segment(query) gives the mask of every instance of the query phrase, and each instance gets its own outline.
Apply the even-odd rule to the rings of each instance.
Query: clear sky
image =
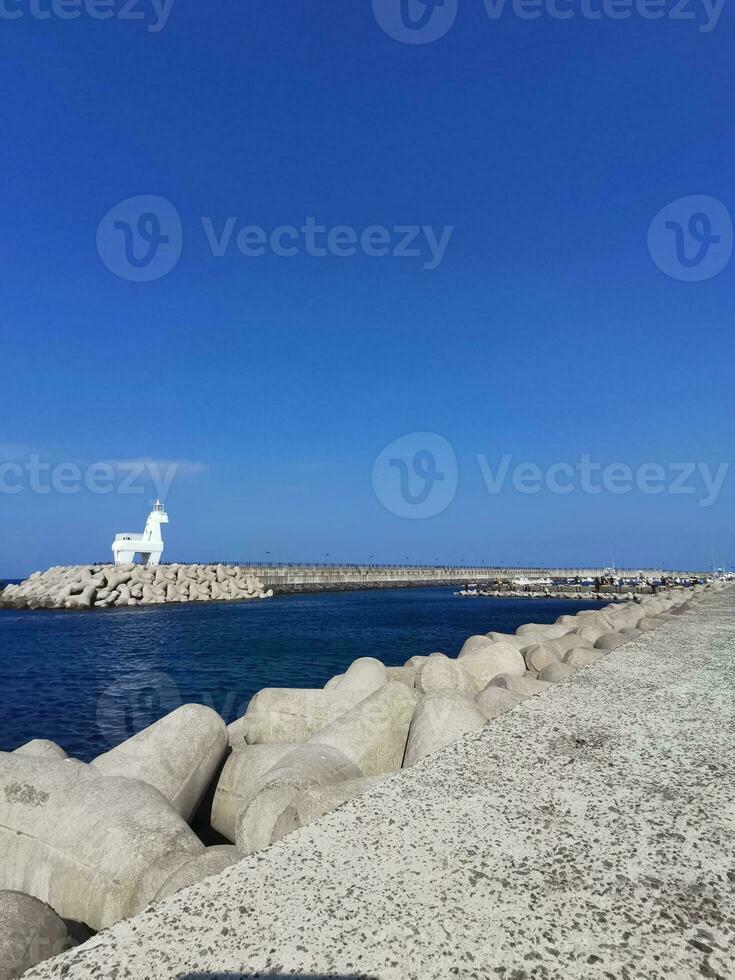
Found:
[[[0,338],[0,577],[20,576],[49,565],[106,559],[114,532],[142,529],[157,475],[178,464],[167,494],[166,557],[172,560],[352,560],[468,562],[710,566],[735,561],[735,472],[721,471],[733,458],[733,259],[726,217],[735,213],[733,10],[689,2],[687,19],[672,19],[674,0],[662,0],[660,20],[610,2],[601,17],[602,0],[502,9],[462,0],[449,30],[454,0],[437,11],[410,0],[407,27],[397,0],[321,3],[177,0],[164,14],[140,0],[131,20],[119,0],[74,8],[74,0],[2,0],[0,18],[2,206]],[[624,466],[599,492],[592,492],[610,463]],[[108,471],[94,463],[109,463],[114,474],[110,493],[95,492]],[[439,37],[418,44],[422,13]],[[504,456],[507,477],[488,490]],[[126,461],[147,462],[140,478]]]

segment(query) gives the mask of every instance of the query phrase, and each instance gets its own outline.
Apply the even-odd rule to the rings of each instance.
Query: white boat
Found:
[[[465,596],[478,596],[479,594],[478,587],[477,583],[469,583],[462,589],[454,593],[454,595]]]

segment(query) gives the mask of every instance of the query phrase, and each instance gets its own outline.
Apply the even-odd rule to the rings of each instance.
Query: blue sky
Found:
[[[168,495],[167,557],[173,560],[360,560],[560,564],[614,560],[621,565],[708,566],[733,563],[735,475],[727,471],[715,494],[705,492],[701,466],[714,475],[733,458],[732,309],[735,258],[703,282],[670,276],[674,257],[649,252],[648,225],[670,203],[705,194],[735,215],[732,11],[725,8],[711,31],[703,5],[689,4],[695,20],[585,18],[575,3],[571,19],[522,19],[509,8],[492,20],[481,2],[460,2],[452,29],[429,44],[403,44],[380,29],[371,4],[176,0],[161,31],[150,6],[138,0],[145,20],[35,17],[27,2],[4,0],[20,17],[0,20],[2,104],[1,376],[0,455],[0,576],[18,576],[48,565],[106,559],[114,531],[142,529],[158,465],[178,464]],[[311,254],[243,256],[233,242],[243,226],[300,228],[309,217],[326,228],[385,228],[393,251],[400,226],[451,230],[438,267],[427,269],[428,245],[418,232],[419,256]],[[167,275],[136,282],[110,271],[97,247],[100,222],[113,249],[124,231],[103,224],[113,206],[144,194],[164,198],[180,217],[182,253]],[[375,475],[374,463],[386,446],[405,435],[441,435],[457,462],[457,487],[441,453],[436,468],[453,491],[431,517],[405,516],[391,503],[400,464]],[[601,465],[626,464],[634,475],[630,493],[586,492],[575,475],[571,492],[553,493],[545,482],[549,467],[587,457]],[[489,493],[478,455],[494,466],[506,455],[541,469],[539,492],[521,493],[510,479]],[[79,492],[40,491],[29,475],[35,459],[50,469],[67,463],[83,474]],[[116,474],[112,493],[92,493],[84,483],[91,464],[108,461]],[[213,254],[201,219],[219,234],[231,216],[236,230],[224,255]],[[663,468],[662,492],[642,492],[638,468],[649,463]],[[420,492],[422,439],[411,437],[406,465]],[[147,461],[134,493],[119,492],[128,461]],[[670,492],[678,463],[693,465],[692,493]]]

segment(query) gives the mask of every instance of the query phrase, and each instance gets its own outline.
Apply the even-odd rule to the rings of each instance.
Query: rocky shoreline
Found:
[[[321,689],[264,689],[253,697],[244,716],[228,726],[216,712],[202,705],[184,705],[89,764],[68,758],[62,747],[39,738],[0,758],[0,921],[7,925],[0,937],[0,978],[10,978],[76,944],[84,936],[102,930],[272,844],[367,791],[393,773],[412,766],[529,699],[550,694],[554,686],[580,670],[591,669],[611,651],[686,612],[722,583],[676,589],[558,618],[555,624],[525,624],[512,635],[492,631],[468,638],[456,660],[438,652],[410,658],[402,667],[388,667],[373,658],[360,658]],[[229,843],[207,847],[191,826],[205,826]]]

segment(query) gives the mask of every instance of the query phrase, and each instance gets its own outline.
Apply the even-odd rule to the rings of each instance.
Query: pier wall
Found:
[[[553,579],[584,578],[593,579],[604,574],[606,570],[599,567],[561,568],[536,568],[448,565],[444,566],[390,565],[249,564],[241,567],[276,592],[338,590],[342,588],[393,588],[397,587],[458,585],[470,582],[491,585],[498,579],[507,582],[520,577],[534,578],[549,577]],[[642,573],[645,577],[656,578],[662,574],[661,569],[618,569],[615,577],[632,577]],[[664,571],[667,576],[684,578],[696,573],[689,571]]]

